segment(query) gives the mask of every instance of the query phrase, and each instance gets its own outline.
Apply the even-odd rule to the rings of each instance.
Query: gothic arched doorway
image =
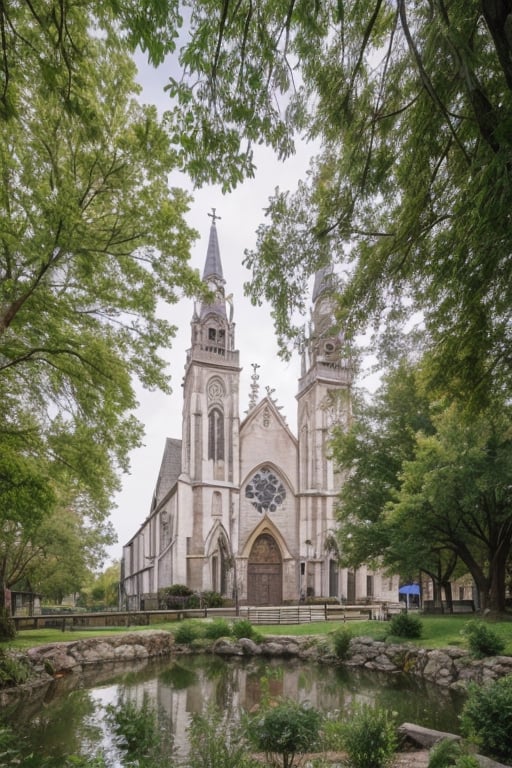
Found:
[[[279,548],[274,538],[269,533],[262,533],[255,541],[250,553],[248,563],[248,575],[247,600],[249,605],[279,605],[282,601],[282,560]]]

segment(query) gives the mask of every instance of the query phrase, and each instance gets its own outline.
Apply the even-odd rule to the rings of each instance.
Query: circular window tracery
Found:
[[[245,490],[245,497],[250,500],[253,506],[261,513],[265,511],[275,512],[279,506],[283,503],[286,497],[286,490],[283,484],[277,476],[267,467],[263,467],[258,470],[247,484]]]

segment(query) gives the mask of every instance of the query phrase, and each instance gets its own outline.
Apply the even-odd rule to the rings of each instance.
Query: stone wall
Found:
[[[55,678],[83,675],[88,670],[122,662],[134,665],[147,662],[150,658],[169,656],[173,654],[194,652],[190,646],[176,646],[172,633],[162,630],[148,630],[103,637],[97,637],[36,647],[23,654],[19,652],[15,654],[29,663],[33,673],[28,683],[15,689],[0,689],[0,705],[5,705],[13,695],[48,687]],[[512,673],[512,657],[500,656],[475,661],[466,650],[455,648],[436,650],[423,649],[409,644],[390,644],[367,637],[352,638],[349,658],[343,662],[346,666],[357,667],[394,674],[403,672],[417,676],[441,686],[456,689],[464,689],[469,681],[483,683]],[[210,652],[224,656],[266,655],[272,657],[297,657],[306,661],[333,664],[341,663],[330,649],[326,638],[273,636],[258,644],[248,639],[239,640],[219,639],[210,648]]]

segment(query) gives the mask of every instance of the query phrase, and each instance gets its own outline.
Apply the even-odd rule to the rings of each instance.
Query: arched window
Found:
[[[219,408],[213,408],[210,412],[208,418],[208,458],[215,461],[224,460],[224,419],[223,414]]]

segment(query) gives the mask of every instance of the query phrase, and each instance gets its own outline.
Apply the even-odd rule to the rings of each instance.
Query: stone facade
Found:
[[[241,605],[267,605],[298,602],[309,597],[334,597],[352,603],[365,599],[398,601],[398,578],[385,577],[362,566],[357,572],[339,568],[332,546],[336,503],[343,478],[336,473],[327,451],[332,427],[349,423],[352,369],[340,334],[333,332],[332,273],[327,267],[316,275],[312,298],[311,320],[302,345],[302,358],[297,397],[297,436],[290,431],[268,387],[266,396],[260,398],[257,369],[255,365],[247,417],[240,418],[239,397],[240,354],[236,346],[232,296],[227,295],[214,219],[211,229],[203,277],[212,294],[212,302],[195,305],[191,325],[191,346],[187,353],[183,386],[182,439],[168,438],[148,517],[123,550],[122,569],[123,608],[131,610],[158,608],[161,591],[174,584],[184,584],[196,592],[215,591]]]

